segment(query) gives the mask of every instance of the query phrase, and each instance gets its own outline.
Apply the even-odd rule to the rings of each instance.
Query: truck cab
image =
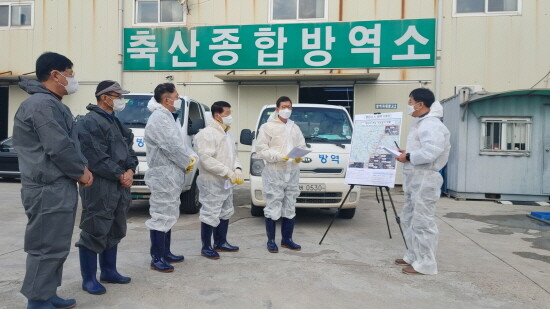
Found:
[[[338,208],[350,187],[344,182],[351,145],[353,123],[349,114],[345,108],[338,106],[319,104],[293,104],[291,119],[299,126],[305,138],[306,146],[311,152],[305,156],[300,164],[300,179],[299,184],[301,193],[296,202],[296,207],[309,208]],[[263,188],[261,174],[265,164],[264,160],[255,157],[255,147],[257,134],[260,128],[275,111],[275,105],[267,105],[262,108],[254,131],[247,129],[241,130],[240,143],[252,146],[250,162],[251,212],[253,216],[262,216],[266,201],[263,196]],[[360,187],[356,186],[351,192],[339,213],[340,218],[352,219],[360,197]]]
[[[144,133],[146,124],[151,112],[147,108],[148,103],[154,95],[151,93],[132,93],[124,95],[124,99],[127,101],[125,109],[115,114],[123,124],[132,130],[134,135],[133,148],[137,155],[139,162],[134,175],[134,181],[131,189],[132,199],[148,199],[150,195],[149,189],[145,183],[144,178],[145,172],[148,168],[146,157],[146,147],[144,139]],[[181,127],[185,143],[191,147],[193,146],[193,137],[201,129],[208,125],[212,119],[209,107],[187,96],[181,96],[182,102],[182,106],[175,116],[175,120]],[[191,173],[185,175],[185,184],[181,196],[181,208],[182,212],[192,214],[198,212],[200,208],[196,180],[198,174],[196,166]]]

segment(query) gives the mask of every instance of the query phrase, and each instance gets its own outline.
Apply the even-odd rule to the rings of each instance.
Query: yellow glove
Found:
[[[280,158],[282,159],[280,160],[287,161],[289,160],[289,157],[287,156],[281,156]]]
[[[302,162],[302,158],[300,157],[296,158],[293,160],[297,163],[298,163]]]
[[[231,184],[235,184],[238,183],[238,176],[236,172],[232,171],[231,170],[227,176],[227,178],[229,178]]]
[[[190,173],[193,169],[194,163],[195,165],[196,159],[194,157],[190,157],[191,161],[189,165],[186,168],[184,172],[186,174]]]
[[[236,184],[240,184],[244,183],[244,179],[243,176],[241,169],[235,169],[235,171],[234,171],[236,175],[236,182],[235,182]]]

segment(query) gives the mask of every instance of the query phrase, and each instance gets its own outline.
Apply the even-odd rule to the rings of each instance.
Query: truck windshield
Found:
[[[153,95],[125,95],[124,98],[126,101],[126,107],[121,111],[116,113],[116,115],[123,124],[129,127],[134,128],[145,128],[148,119],[151,113],[147,108],[148,103]],[[179,110],[177,114],[181,113]]]
[[[350,143],[352,135],[352,127],[347,113],[343,110],[338,109],[322,108],[304,107],[294,106],[292,112],[290,119],[294,121],[300,128],[307,142],[336,143]],[[266,108],[261,115],[259,126],[265,123],[274,112],[275,108]]]

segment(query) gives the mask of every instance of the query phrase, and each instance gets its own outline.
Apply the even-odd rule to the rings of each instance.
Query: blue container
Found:
[[[548,220],[550,220],[550,212],[531,212],[531,216],[541,219]]]

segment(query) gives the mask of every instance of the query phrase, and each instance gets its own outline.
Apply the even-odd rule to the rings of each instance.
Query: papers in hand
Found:
[[[287,157],[291,159],[299,158],[304,156],[311,152],[311,150],[307,150],[295,147],[287,154]]]
[[[385,146],[380,146],[380,149],[382,149],[396,157],[402,154],[399,151],[395,150],[394,150]]]
[[[238,184],[232,184],[229,179],[227,179],[224,184],[224,189],[227,189],[225,190],[232,188],[236,186]]]

